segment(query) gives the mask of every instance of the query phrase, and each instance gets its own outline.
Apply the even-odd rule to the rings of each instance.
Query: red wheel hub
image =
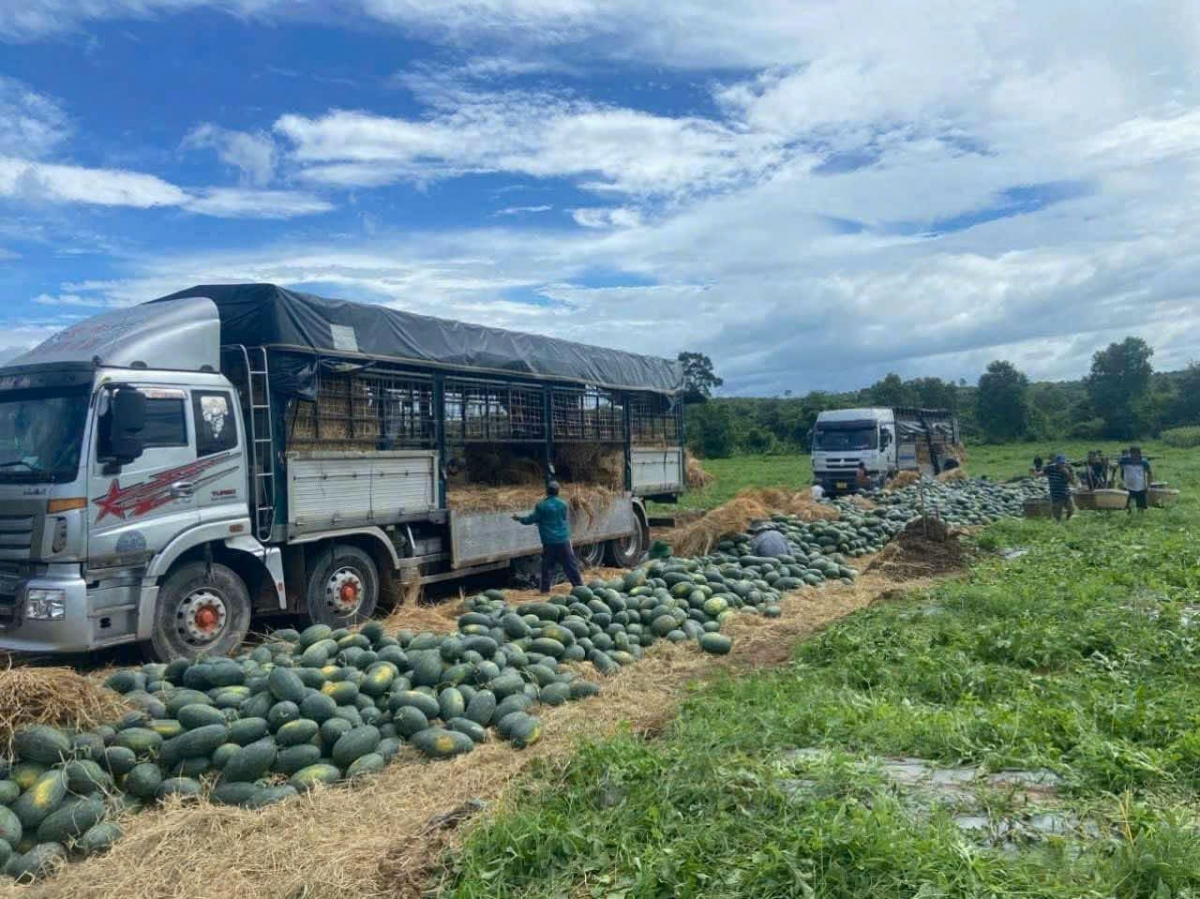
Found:
[[[340,598],[343,603],[350,604],[354,603],[358,598],[358,589],[356,584],[347,582],[340,587]]]
[[[206,605],[196,611],[194,617],[195,624],[198,629],[205,632],[212,632],[218,626],[220,618],[219,612],[214,606]]]

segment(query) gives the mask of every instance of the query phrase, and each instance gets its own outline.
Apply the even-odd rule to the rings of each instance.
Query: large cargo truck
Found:
[[[535,467],[548,480],[565,458],[615,458],[618,478],[601,505],[573,513],[573,541],[585,561],[632,565],[642,557],[648,538],[645,500],[674,501],[685,485],[679,370],[676,362],[417,315],[377,305],[328,300],[264,284],[202,286],[80,322],[0,370],[0,649],[33,652],[79,652],[142,641],[158,659],[227,653],[242,644],[255,614],[295,612],[337,627],[360,621],[410,586],[503,569],[539,553],[536,531],[511,521],[511,511],[457,511],[447,499],[461,468],[482,457],[494,468]]]

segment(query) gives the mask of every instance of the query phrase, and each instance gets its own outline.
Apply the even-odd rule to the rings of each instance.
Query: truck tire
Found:
[[[633,568],[640,562],[645,554],[647,546],[647,532],[639,519],[634,532],[624,537],[611,540],[606,543],[606,553],[609,561],[614,567],[623,568]]]
[[[370,619],[378,606],[380,578],[376,564],[368,552],[349,544],[336,544],[315,558],[310,568],[307,593],[307,608],[309,616],[314,623],[326,624],[336,629]]]
[[[251,617],[251,603],[247,586],[232,569],[217,563],[193,562],[180,566],[168,575],[160,590],[155,611],[149,652],[159,661],[165,662],[178,658],[195,658],[201,654],[228,655],[240,648],[248,633]]]
[[[579,547],[575,550],[578,562],[582,569],[592,569],[600,567],[605,562],[606,548],[606,544],[602,542],[584,545]]]

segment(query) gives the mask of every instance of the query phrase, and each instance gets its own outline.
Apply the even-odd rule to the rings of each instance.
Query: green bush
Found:
[[[1162,442],[1174,448],[1188,449],[1200,447],[1200,426],[1188,426],[1165,430],[1160,434]]]

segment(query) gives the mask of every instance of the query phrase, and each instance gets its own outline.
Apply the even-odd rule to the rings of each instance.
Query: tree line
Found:
[[[803,395],[756,398],[712,398],[712,391],[721,384],[708,357],[696,353],[680,354],[685,363],[687,444],[700,457],[717,458],[740,454],[807,452],[810,432],[820,411],[858,406],[912,406],[947,409],[957,413],[965,440],[973,443],[1068,439],[1129,439],[1157,436],[1169,429],[1200,425],[1200,363],[1193,363],[1181,372],[1155,372],[1152,365],[1153,349],[1141,338],[1129,337],[1094,354],[1088,375],[1079,381],[1033,382],[1012,363],[1001,359],[990,363],[975,385],[930,376],[906,380],[893,373],[865,388],[844,392],[813,391]]]

